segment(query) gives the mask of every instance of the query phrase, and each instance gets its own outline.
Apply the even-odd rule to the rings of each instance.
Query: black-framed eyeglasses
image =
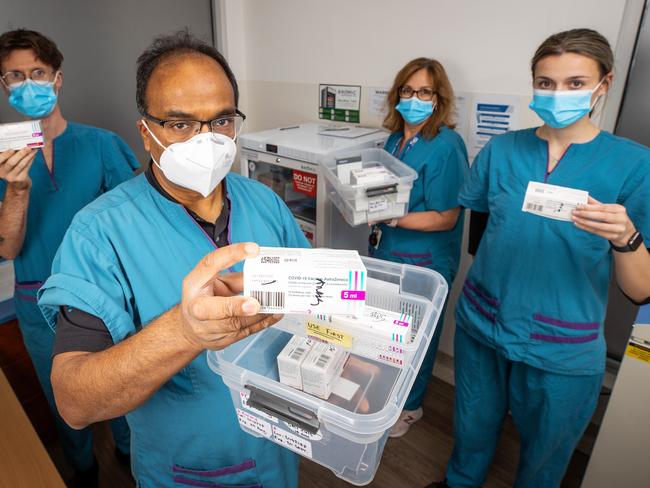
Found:
[[[7,87],[12,88],[16,88],[22,86],[27,79],[31,79],[34,83],[41,85],[46,85],[52,82],[56,76],[57,72],[40,68],[35,68],[28,73],[28,74],[18,70],[13,70],[9,71],[3,75],[1,77]]]
[[[149,114],[142,114],[145,118],[161,126],[165,134],[167,140],[174,142],[179,142],[187,140],[200,132],[204,125],[208,125],[211,132],[222,134],[234,139],[239,135],[246,117],[242,112],[236,109],[234,114],[224,115],[211,120],[167,119],[163,120],[155,117]]]
[[[405,86],[400,87],[399,92],[400,97],[405,98],[412,98],[415,94],[421,101],[431,101],[436,91],[429,87],[424,87],[418,90],[415,90],[406,84]]]

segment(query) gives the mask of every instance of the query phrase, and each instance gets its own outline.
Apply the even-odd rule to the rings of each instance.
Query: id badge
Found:
[[[378,249],[379,244],[381,240],[382,234],[382,230],[378,227],[380,226],[373,226],[372,232],[369,237],[369,243],[375,250]]]

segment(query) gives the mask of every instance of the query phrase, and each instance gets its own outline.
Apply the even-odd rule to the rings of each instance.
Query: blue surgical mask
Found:
[[[415,96],[408,98],[401,98],[400,101],[395,108],[402,116],[407,123],[411,125],[416,125],[422,122],[432,115],[435,108],[432,101],[423,101]]]
[[[597,90],[604,80],[602,80],[595,88],[584,90],[542,90],[538,89],[534,90],[533,98],[529,106],[548,126],[558,129],[566,127],[574,123],[589,113],[590,113],[593,107],[591,100],[593,92]]]
[[[45,84],[39,84],[28,78],[22,85],[14,88],[9,87],[10,91],[8,100],[10,105],[16,110],[27,117],[34,118],[44,117],[50,114],[54,108],[57,102],[57,95],[54,90],[54,82],[50,82]]]

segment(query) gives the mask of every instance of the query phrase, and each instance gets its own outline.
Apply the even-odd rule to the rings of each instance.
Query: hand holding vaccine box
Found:
[[[522,211],[532,213],[543,217],[552,218],[557,220],[572,221],[572,212],[579,204],[587,204],[589,195],[586,191],[531,181],[528,185],[523,204]]]
[[[257,299],[261,305],[260,313],[353,315],[357,316],[361,314],[365,305],[366,291],[366,269],[357,251],[347,250],[289,248],[268,248],[262,247],[258,256],[246,260],[244,264],[244,295]]]
[[[15,123],[0,124],[0,151],[15,150],[20,150],[26,148],[40,148],[44,146],[44,139],[40,123],[40,120],[34,120]]]

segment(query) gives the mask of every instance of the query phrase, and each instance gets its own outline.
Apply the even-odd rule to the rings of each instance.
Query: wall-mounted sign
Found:
[[[323,119],[356,123],[360,123],[360,110],[361,86],[319,84],[319,118]]]

